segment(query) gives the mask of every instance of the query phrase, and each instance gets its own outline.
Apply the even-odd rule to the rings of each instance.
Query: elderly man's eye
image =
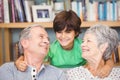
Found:
[[[45,37],[41,35],[38,37],[42,38]]]

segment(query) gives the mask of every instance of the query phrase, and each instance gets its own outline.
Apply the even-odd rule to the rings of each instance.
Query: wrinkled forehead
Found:
[[[32,28],[30,32],[32,32],[30,33],[34,35],[35,34],[41,34],[47,37],[48,37],[48,33],[47,32],[44,28],[39,27],[35,27],[33,28]]]
[[[98,41],[96,35],[92,33],[86,33],[83,38],[83,40],[88,40],[92,41],[96,43],[98,43]]]
[[[92,33],[85,33],[84,36],[84,38],[96,38],[96,35]]]

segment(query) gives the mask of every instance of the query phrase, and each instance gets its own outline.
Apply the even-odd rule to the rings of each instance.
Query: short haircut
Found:
[[[56,15],[56,16],[53,22],[53,28],[55,32],[57,32],[61,31],[66,28],[66,31],[74,30],[76,32],[74,33],[78,33],[79,34],[75,36],[78,37],[80,32],[81,32],[81,27],[80,29],[81,24],[81,20],[77,15],[76,13],[71,10],[67,11],[62,11]]]
[[[18,46],[20,55],[23,55],[24,50],[22,45],[21,42],[23,39],[27,39],[31,37],[30,33],[31,29],[35,27],[39,27],[44,29],[44,27],[38,24],[33,24],[31,25],[30,25],[22,30],[19,37],[19,41]]]
[[[104,51],[103,59],[106,60],[110,58],[113,51],[117,48],[119,43],[119,39],[117,31],[113,29],[106,25],[98,24],[93,26],[92,26],[85,32],[85,34],[90,33],[91,33],[96,36],[98,45],[98,47],[102,44],[103,44],[107,42],[108,44],[108,46],[105,52]]]

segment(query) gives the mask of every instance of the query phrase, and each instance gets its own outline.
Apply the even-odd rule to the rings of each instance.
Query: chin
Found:
[[[41,55],[46,56],[48,54],[44,53],[41,53]]]
[[[66,45],[65,44],[61,44],[62,47],[66,47]]]
[[[66,46],[68,44],[64,43],[59,43],[63,46]]]

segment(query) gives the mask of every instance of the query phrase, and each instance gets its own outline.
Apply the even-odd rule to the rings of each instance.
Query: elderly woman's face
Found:
[[[82,57],[86,59],[88,61],[92,61],[90,60],[95,61],[99,58],[100,58],[100,57],[99,53],[100,55],[100,51],[97,45],[97,40],[95,35],[88,33],[87,35],[86,33],[83,39],[83,42],[81,46],[82,48]]]

